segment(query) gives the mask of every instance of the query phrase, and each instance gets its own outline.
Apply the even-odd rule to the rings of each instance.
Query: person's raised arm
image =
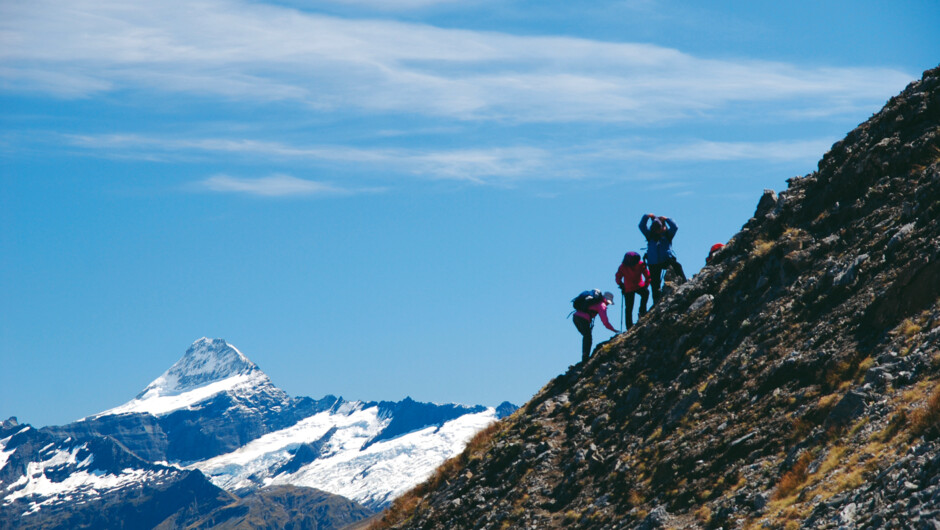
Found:
[[[678,229],[678,227],[674,221],[670,217],[666,217],[662,219],[667,227],[667,232],[670,236],[674,236]]]
[[[641,232],[645,237],[649,237],[649,221],[653,218],[653,214],[647,214],[642,216],[640,221],[638,227]]]

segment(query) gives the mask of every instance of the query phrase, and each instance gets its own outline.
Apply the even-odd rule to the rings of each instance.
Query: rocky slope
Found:
[[[396,501],[375,528],[708,528],[781,527],[935,528],[940,517],[940,129],[940,68],[930,70],[826,153],[815,173],[789,180],[789,188],[779,194],[765,192],[754,215],[705,269],[676,289],[631,330],[598,347],[590,361],[551,381],[522,409],[475,437],[460,456],[445,463],[432,478]]]

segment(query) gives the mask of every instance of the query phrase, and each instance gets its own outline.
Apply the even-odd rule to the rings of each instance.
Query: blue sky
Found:
[[[940,6],[936,1],[768,2],[596,1],[585,7],[571,2],[496,0],[177,1],[0,1],[0,415],[37,425],[61,424],[124,403],[177,360],[197,337],[222,337],[238,347],[290,394],[317,397],[329,393],[362,400],[404,399],[494,405],[506,399],[520,404],[580,357],[580,338],[567,317],[572,296],[589,287],[610,289],[622,253],[644,246],[636,225],[642,213],[670,215],[680,227],[674,246],[688,274],[698,271],[711,244],[728,240],[752,214],[763,188],[784,189],[786,178],[809,173],[829,147],[938,61]]]

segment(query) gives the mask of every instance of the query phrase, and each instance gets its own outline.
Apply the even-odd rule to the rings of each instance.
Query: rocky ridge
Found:
[[[675,289],[631,330],[597,347],[591,360],[550,381],[524,408],[476,436],[461,455],[445,463],[431,479],[396,501],[374,528],[820,528],[937,528],[940,517],[940,162],[940,68],[930,70],[825,154],[816,172],[789,180],[787,191],[765,191],[753,216],[699,275]]]

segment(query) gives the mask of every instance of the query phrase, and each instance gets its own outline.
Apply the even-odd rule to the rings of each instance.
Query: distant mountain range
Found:
[[[399,402],[351,402],[331,395],[318,400],[306,397],[294,398],[277,388],[256,364],[224,340],[202,338],[193,343],[182,358],[128,403],[67,425],[36,429],[12,419],[0,423],[0,528],[93,528],[201,527],[279,528],[296,523],[306,528],[337,528],[367,517],[427,477],[441,463],[460,452],[475,433],[517,408],[506,402],[496,408],[415,402],[409,398]]]

